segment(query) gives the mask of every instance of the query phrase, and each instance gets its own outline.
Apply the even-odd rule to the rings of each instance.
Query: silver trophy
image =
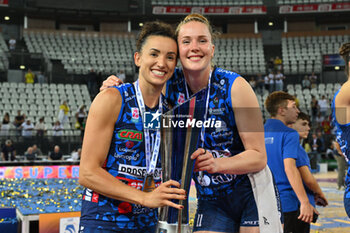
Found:
[[[162,115],[161,144],[162,177],[162,181],[165,182],[171,179],[177,181],[181,184],[181,188],[186,190],[187,194],[189,194],[194,163],[189,156],[197,149],[200,137],[201,128],[196,127],[196,121],[204,121],[205,110],[206,88],[193,96],[182,104]],[[161,208],[160,211],[159,220],[156,233],[185,233],[190,232],[189,219],[189,210],[188,199],[186,200],[174,201],[184,206],[184,209],[180,210],[167,206]]]

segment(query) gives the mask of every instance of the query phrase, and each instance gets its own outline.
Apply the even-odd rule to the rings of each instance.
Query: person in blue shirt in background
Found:
[[[277,187],[280,194],[283,216],[284,214],[284,232],[293,233],[301,233],[297,227],[300,221],[311,223],[315,209],[310,203],[303,185],[301,177],[296,165],[296,159],[298,158],[299,142],[299,135],[297,131],[288,127],[287,125],[295,123],[298,117],[299,111],[297,107],[293,96],[283,91],[277,91],[270,94],[265,101],[265,106],[272,118],[267,120],[264,126],[265,134],[265,143],[267,152],[268,164],[274,176]]]
[[[329,204],[325,196],[313,175],[311,173],[310,160],[307,153],[304,149],[301,144],[299,144],[298,157],[296,161],[296,165],[299,171],[304,184],[305,190],[309,199],[311,205],[315,208],[315,204],[321,206],[325,206]],[[310,117],[306,114],[300,111],[297,121],[289,126],[294,129],[299,133],[300,140],[304,140],[307,139],[310,129]],[[305,222],[299,221],[299,232],[304,232],[306,233],[310,232],[310,224]],[[319,214],[315,209],[314,215],[313,222],[315,222]]]

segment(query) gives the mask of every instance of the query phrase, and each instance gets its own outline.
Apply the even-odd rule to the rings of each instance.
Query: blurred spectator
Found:
[[[16,158],[16,151],[14,146],[11,140],[6,140],[5,144],[2,149],[1,153],[1,157],[3,161],[14,161]]]
[[[309,77],[306,75],[305,75],[303,80],[302,81],[302,88],[305,89],[310,89],[311,87],[311,83]]]
[[[256,81],[254,77],[251,77],[249,81],[249,83],[255,92],[256,88]]]
[[[322,120],[321,124],[324,134],[330,135],[331,133],[331,126],[330,117],[325,117],[323,121]]]
[[[326,115],[327,117],[329,106],[328,100],[326,99],[325,95],[322,95],[321,99],[319,101],[318,99],[319,111],[321,114],[321,115],[325,117]]]
[[[25,155],[25,158],[30,161],[36,160],[36,154],[33,153],[33,149],[32,147],[28,147],[28,148],[24,155]]]
[[[69,159],[66,160],[70,161],[75,161],[80,160],[81,154],[81,148],[77,148],[79,149],[72,151],[71,156]]]
[[[311,151],[312,157],[316,160],[314,161],[318,162],[320,157],[320,153],[322,152],[322,141],[317,137],[316,133],[313,133],[312,136],[310,143],[311,147]],[[315,169],[314,167],[313,169]],[[310,159],[311,161],[311,158]]]
[[[18,110],[17,112],[17,116],[15,118],[14,123],[13,123],[17,130],[17,135],[20,135],[21,127],[21,126],[24,122],[25,118],[25,114],[21,114],[21,110]]]
[[[268,60],[267,65],[268,72],[272,72],[274,69],[274,57],[273,59],[272,57]],[[266,82],[265,83],[266,85]]]
[[[12,38],[11,38],[8,43],[9,43],[9,49],[11,50],[15,50],[16,48],[16,39]]]
[[[306,153],[310,153],[312,151],[311,148],[311,147],[308,141],[307,140],[303,140],[302,144],[304,149]]]
[[[75,128],[80,129],[81,129],[82,126],[84,121],[87,116],[87,114],[85,110],[86,104],[85,106],[84,104],[80,106],[78,110],[77,110],[75,115],[76,119],[76,124]]]
[[[312,113],[312,117],[314,123],[315,121],[319,111],[319,107],[318,102],[315,96],[312,95],[311,97],[312,97],[310,105],[311,105]]]
[[[7,136],[9,135],[10,125],[10,117],[8,112],[6,112],[3,119],[1,123],[0,132],[0,136]]]
[[[269,91],[270,89],[270,82],[269,77],[267,74],[264,78],[264,85],[266,90]]]
[[[275,91],[276,89],[276,80],[275,76],[276,72],[274,71],[270,72],[268,75],[269,89],[269,93],[271,93]],[[265,82],[266,84],[266,81]]]
[[[56,121],[52,129],[53,130],[53,134],[51,135],[56,136],[63,136],[63,127],[60,123],[60,121]]]
[[[91,69],[89,73],[86,76],[86,78],[88,89],[89,92],[91,97],[95,96],[97,93],[97,85],[98,77],[95,71],[93,70],[95,69]]]
[[[41,117],[35,126],[35,128],[34,128],[36,131],[36,135],[40,137],[44,136],[45,133],[47,129],[46,130],[46,126],[44,122],[44,117]]]
[[[70,110],[68,106],[67,101],[65,101],[59,106],[59,110],[58,119],[63,127],[68,120],[68,116],[69,110]]]
[[[33,84],[35,79],[35,75],[32,71],[31,69],[28,69],[27,73],[25,75],[25,83],[29,84]]]
[[[276,56],[275,60],[274,58],[274,66],[275,70],[280,71],[282,70],[282,60],[279,56]]]
[[[23,122],[21,126],[22,130],[22,136],[25,137],[32,137],[33,135],[34,125],[32,124],[30,119],[27,119],[24,123]]]
[[[118,78],[123,82],[125,82],[126,76],[124,70],[120,70],[120,71],[117,75]]]
[[[37,81],[40,85],[41,84],[45,83],[45,77],[41,71],[39,71],[37,77]]]
[[[256,80],[257,90],[260,95],[264,94],[263,93],[264,84],[264,82],[265,84],[264,79],[261,74],[258,74]]]
[[[317,77],[315,73],[313,71],[312,73],[309,77],[309,79],[311,83],[311,88],[316,88],[317,81]]]
[[[285,76],[280,72],[282,71],[278,70],[275,76],[275,80],[276,86],[275,91],[283,91],[284,86],[284,82]]]
[[[315,119],[315,121],[317,125],[317,129],[319,130],[322,129],[322,123],[324,120],[324,115],[323,117],[319,111]]]
[[[41,156],[42,154],[42,152],[40,148],[39,149],[35,143],[32,147],[33,153],[37,156]]]
[[[54,151],[50,152],[49,155],[49,159],[52,160],[61,160],[63,156],[62,152],[60,151],[60,147],[57,145],[54,146]]]

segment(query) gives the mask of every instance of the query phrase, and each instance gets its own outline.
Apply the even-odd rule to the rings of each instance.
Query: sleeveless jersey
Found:
[[[336,139],[339,144],[341,150],[345,157],[345,158],[350,166],[350,123],[346,124],[341,124],[336,120],[335,109],[335,100],[340,90],[340,88],[335,94],[331,105],[332,111],[332,123],[336,128]],[[345,181],[347,187],[349,187],[350,183],[350,177],[349,170],[350,172],[350,167],[349,167]]]
[[[118,119],[115,124],[110,148],[104,165],[104,169],[124,183],[141,190],[146,172],[146,162],[143,126],[141,115],[138,105],[135,92],[133,85],[128,83],[116,87],[120,93],[123,99],[121,108]],[[149,227],[157,224],[157,209],[153,209],[109,198],[95,192],[89,189],[85,189],[83,196],[81,221],[84,225],[97,227],[108,230],[124,230],[141,229],[144,227]],[[161,156],[159,154],[154,175],[156,186],[159,186],[161,179],[161,165],[160,160]],[[156,136],[156,130],[150,130],[151,148],[154,143]],[[163,112],[168,111],[166,102],[163,106]],[[147,112],[152,111],[146,107]],[[158,110],[158,105],[154,111]]]
[[[231,88],[234,81],[239,75],[233,72],[219,68],[215,68],[212,73],[211,78],[209,101],[207,111],[207,120],[214,122],[221,122],[221,127],[216,128],[214,127],[205,128],[204,139],[204,145],[198,145],[198,147],[202,147],[211,152],[215,158],[220,157],[231,157],[245,150],[237,129],[231,101]],[[249,182],[247,175],[220,174],[221,173],[210,174],[205,171],[194,173],[194,178],[196,185],[197,195],[199,199],[216,199],[231,193],[234,187],[238,184]],[[189,98],[186,88],[186,82],[182,70],[176,68],[174,75],[167,83],[167,88],[166,97],[170,105],[174,106],[182,103]],[[187,88],[189,92],[191,90]]]

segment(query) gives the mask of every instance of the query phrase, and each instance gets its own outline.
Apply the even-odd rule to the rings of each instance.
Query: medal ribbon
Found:
[[[160,148],[160,129],[156,129],[156,138],[153,147],[153,151],[152,155],[151,153],[150,130],[143,125],[144,136],[145,140],[145,144],[146,164],[146,171],[147,175],[153,174],[155,170]],[[139,81],[137,80],[134,84],[134,85],[136,92],[136,96],[139,108],[141,113],[141,118],[144,125],[145,116],[144,118],[145,110],[145,106],[141,91],[139,85]],[[159,107],[157,111],[157,112],[162,113],[162,103],[161,96],[160,94],[159,101]]]

